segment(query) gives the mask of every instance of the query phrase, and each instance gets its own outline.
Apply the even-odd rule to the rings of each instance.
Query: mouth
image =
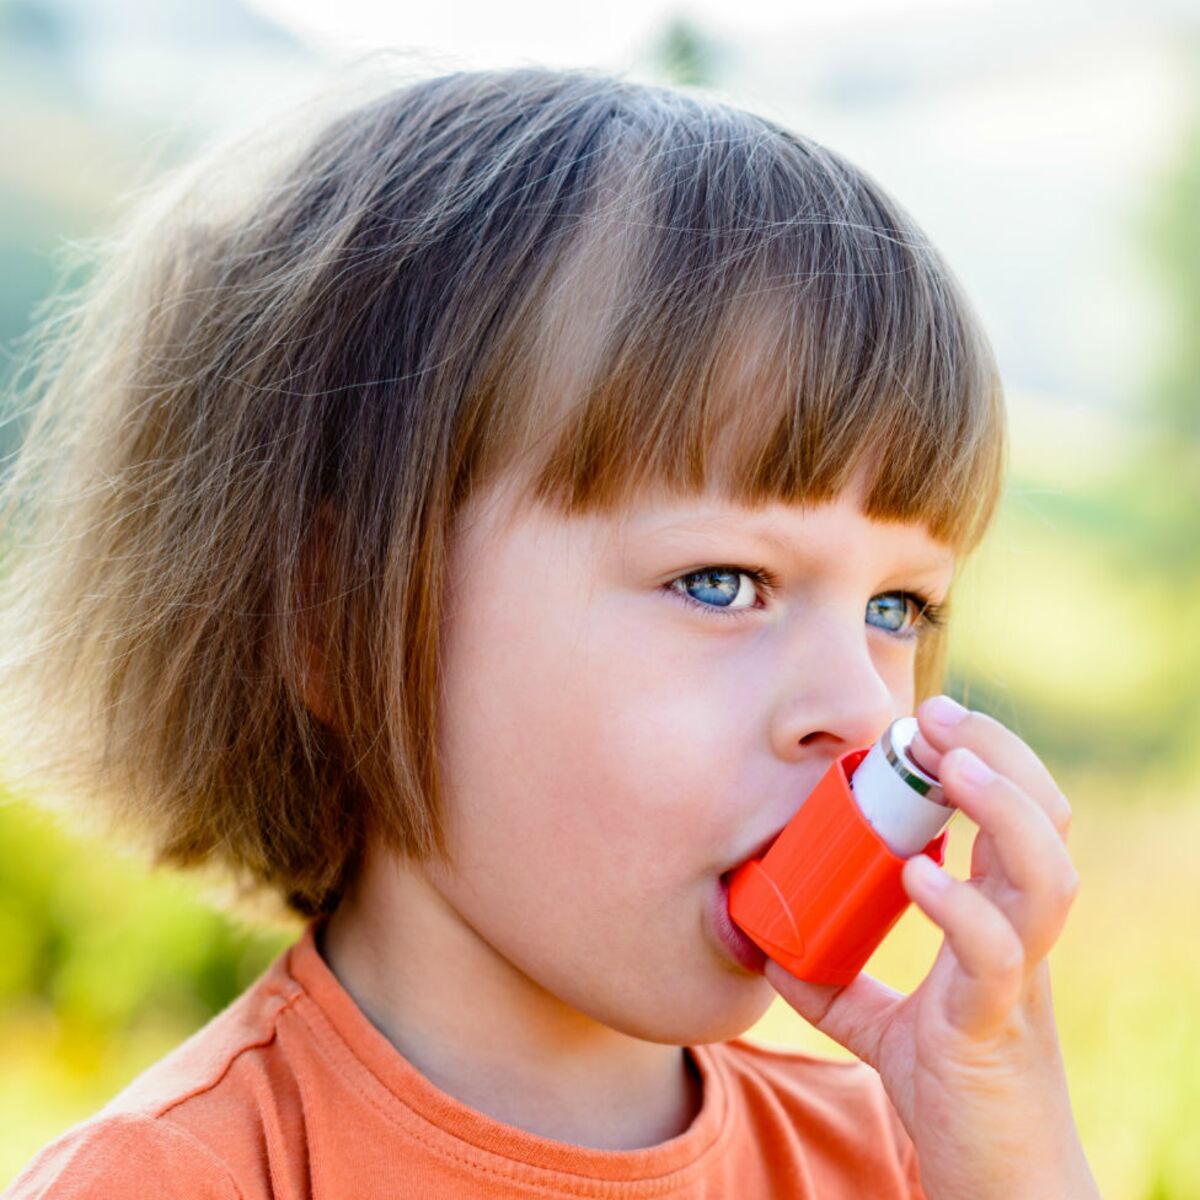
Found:
[[[766,955],[733,921],[729,913],[729,877],[733,870],[721,874],[718,885],[714,890],[714,897],[710,917],[716,936],[728,956],[747,973],[760,975],[764,973]]]
[[[767,956],[764,951],[736,925],[729,913],[729,891],[732,875],[752,861],[762,859],[770,849],[786,827],[785,823],[763,838],[740,859],[727,867],[719,876],[710,913],[710,918],[718,940],[729,957],[748,973],[763,975]]]

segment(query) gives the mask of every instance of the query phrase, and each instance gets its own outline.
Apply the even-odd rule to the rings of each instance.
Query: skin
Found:
[[[325,928],[320,952],[361,1009],[409,1061],[438,1087],[488,1116],[542,1136],[605,1149],[635,1149],[677,1137],[696,1117],[702,1098],[683,1046],[729,1039],[751,1027],[779,992],[803,1014],[879,1068],[923,1154],[938,1155],[924,1122],[943,1122],[957,1092],[989,1078],[986,1057],[965,1052],[980,1037],[995,1057],[998,1037],[1025,1062],[1057,1045],[1043,1024],[1012,1025],[1017,1007],[1049,998],[1018,986],[1016,940],[1001,908],[976,887],[936,909],[968,965],[946,949],[909,1005],[862,978],[840,994],[804,987],[770,963],[766,977],[744,970],[716,938],[709,912],[720,877],[780,830],[837,756],[874,740],[895,717],[913,712],[916,640],[900,637],[916,610],[868,610],[869,600],[907,589],[941,600],[953,576],[953,556],[920,525],[872,522],[861,514],[857,482],[832,504],[743,509],[710,494],[681,500],[653,492],[623,513],[566,520],[541,510],[517,511],[503,485],[475,498],[462,515],[453,549],[439,741],[453,865],[399,861],[371,847],[359,880]],[[1064,804],[1027,747],[968,724],[973,741],[1013,783],[1002,801],[962,805],[987,833],[980,866],[993,872],[1021,857],[1017,884],[998,880],[1036,951],[1049,949],[1073,893],[1073,872],[1045,804]],[[694,573],[713,567],[767,566],[781,581],[774,595],[732,571],[719,579],[739,591],[726,597]],[[924,724],[929,758],[953,744]],[[750,534],[765,524],[784,544],[773,547]],[[1061,1074],[1051,1080],[1069,1117]],[[1055,854],[1025,853],[1029,839]]]

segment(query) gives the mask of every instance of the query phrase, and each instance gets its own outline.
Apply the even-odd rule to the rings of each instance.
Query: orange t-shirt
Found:
[[[873,1068],[759,1045],[741,1039],[689,1048],[702,1079],[702,1108],[685,1133],[653,1147],[622,1151],[582,1147],[534,1135],[480,1113],[435,1087],[372,1025],[325,963],[314,940],[319,918],[231,1005],[127,1086],[101,1110],[42,1148],[3,1194],[7,1200],[142,1200],[147,1196],[193,1200],[371,1200],[377,1198],[677,1197],[922,1200],[914,1149]]]

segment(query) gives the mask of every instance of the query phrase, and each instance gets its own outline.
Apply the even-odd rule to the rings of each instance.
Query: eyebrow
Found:
[[[707,518],[696,518],[653,527],[648,530],[649,536],[700,534],[723,532],[757,541],[770,546],[782,556],[811,560],[814,556],[804,553],[798,543],[779,534],[769,525],[759,526],[751,517],[717,515]],[[952,566],[956,557],[951,549],[941,554],[922,558],[914,569],[920,573],[940,571]]]

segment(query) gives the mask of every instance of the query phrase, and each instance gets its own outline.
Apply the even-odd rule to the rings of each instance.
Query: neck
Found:
[[[681,1135],[696,1117],[702,1104],[701,1080],[691,1056],[682,1048],[631,1037],[582,1012],[547,990],[481,939],[416,872],[393,869],[385,889],[365,871],[358,887],[320,929],[318,952],[362,1012],[411,1065],[439,1089],[484,1115],[541,1137],[600,1149],[629,1150],[652,1146]]]

